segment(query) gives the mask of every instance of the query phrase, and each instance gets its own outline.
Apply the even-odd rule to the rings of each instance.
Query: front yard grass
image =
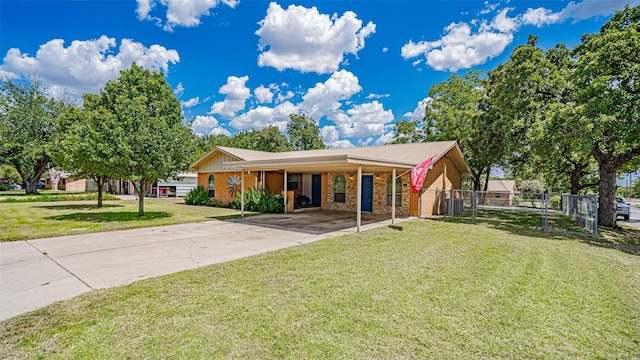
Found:
[[[640,257],[580,239],[519,230],[516,225],[465,224],[423,220],[402,223],[403,231],[382,228],[207,267],[137,282],[123,287],[96,291],[0,323],[0,357],[67,358],[155,358],[342,359],[640,359]]]
[[[144,201],[145,211],[145,217],[138,217],[138,200],[105,201],[102,208],[97,208],[97,201],[57,202],[53,203],[45,202],[0,203],[0,241],[20,240],[126,229],[184,223],[199,222],[210,220],[219,216],[226,216],[238,214],[235,210],[218,208],[186,205],[181,199],[157,199],[149,198]]]

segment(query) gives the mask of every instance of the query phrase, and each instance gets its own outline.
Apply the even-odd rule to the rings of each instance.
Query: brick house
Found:
[[[232,201],[237,193],[247,189],[262,189],[277,194],[287,194],[286,211],[294,211],[301,195],[307,198],[310,206],[323,209],[356,212],[369,212],[377,214],[393,214],[392,207],[395,192],[395,214],[402,216],[427,216],[440,213],[440,195],[443,190],[461,189],[463,176],[469,176],[470,172],[459,147],[455,141],[445,141],[366,147],[298,151],[275,153],[218,146],[190,166],[198,175],[198,185],[209,191],[209,196],[222,202]],[[410,171],[416,165],[433,156],[432,164],[427,173],[422,191],[415,193],[411,192]],[[395,189],[392,180],[394,173],[397,177]]]
[[[515,180],[505,180],[500,179],[496,180],[489,180],[487,184],[487,190],[486,199],[487,205],[506,206],[512,206],[513,200],[513,196],[517,195],[518,190]]]

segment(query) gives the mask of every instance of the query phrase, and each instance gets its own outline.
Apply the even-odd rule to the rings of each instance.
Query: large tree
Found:
[[[61,118],[57,125],[62,129],[56,134],[55,145],[50,147],[49,151],[54,162],[66,170],[72,172],[75,177],[89,177],[95,181],[98,189],[98,208],[102,208],[103,192],[104,186],[110,178],[118,176],[120,138],[114,130],[120,128],[114,115],[99,106],[100,102],[100,96],[93,94],[84,94],[83,109],[74,109]]]
[[[9,80],[0,80],[0,163],[12,165],[22,178],[22,185],[25,189],[27,194],[37,194],[37,185],[41,176],[51,165],[51,160],[46,150],[53,138],[56,128],[55,123],[66,110],[67,104],[63,101],[57,100],[48,95],[45,88],[36,80],[27,78]]]
[[[396,122],[393,127],[393,140],[389,143],[394,144],[403,144],[420,142],[424,141],[425,137],[421,127],[420,120],[409,120],[401,119]]]
[[[599,167],[599,225],[610,227],[616,227],[616,176],[619,168],[640,155],[640,58],[638,50],[640,45],[640,7],[627,8],[618,12],[602,26],[599,33],[583,35],[582,43],[576,47],[574,54],[577,59],[575,78],[578,100],[582,107],[584,115],[576,125],[583,134],[582,139],[590,149]]]
[[[109,134],[117,139],[114,157],[114,169],[121,176],[137,182],[136,189],[139,199],[139,215],[144,216],[144,196],[152,184],[159,179],[166,179],[188,170],[195,135],[191,131],[184,123],[180,103],[161,72],[146,70],[134,63],[131,68],[120,72],[120,77],[115,81],[108,82],[96,100],[95,109],[113,116],[114,125]]]
[[[562,43],[546,52],[536,46],[537,38],[531,35],[527,44],[515,48],[508,61],[501,64],[494,70],[490,71],[487,85],[488,103],[504,129],[506,153],[505,166],[513,176],[525,178],[534,178],[542,174],[547,184],[559,190],[569,190],[573,195],[583,189],[597,184],[594,164],[589,149],[576,139],[581,135],[577,133],[575,122],[581,117],[581,112],[576,103],[573,85],[570,80],[574,67],[570,51]]]
[[[457,140],[462,150],[473,177],[475,190],[480,190],[481,176],[485,175],[488,179],[491,167],[498,164],[502,156],[502,130],[492,114],[486,112],[484,104],[485,92],[483,80],[479,71],[470,71],[461,76],[454,74],[449,77],[447,81],[433,85],[428,92],[430,99],[426,104],[426,113],[422,130],[427,141]]]
[[[290,121],[287,127],[287,134],[289,138],[289,141],[294,150],[301,150],[324,149],[325,145],[322,140],[319,134],[320,134],[317,122],[303,113],[304,114],[290,114]]]

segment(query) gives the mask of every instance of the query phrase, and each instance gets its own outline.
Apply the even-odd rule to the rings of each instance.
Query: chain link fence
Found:
[[[446,191],[432,191],[425,196],[428,207],[421,203],[421,211],[426,211],[434,215],[445,216],[451,221],[472,223],[481,222],[491,222],[497,224],[510,224],[553,232],[598,236],[597,220],[598,206],[598,195],[576,195],[541,193],[530,193],[488,192],[468,190],[448,190]]]

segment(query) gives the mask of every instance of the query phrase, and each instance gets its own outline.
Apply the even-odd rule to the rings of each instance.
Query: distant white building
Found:
[[[183,197],[191,190],[197,187],[197,173],[183,173],[173,178],[159,181],[154,183],[147,194],[148,197]],[[124,179],[110,181],[109,192],[114,194],[129,195],[135,195],[135,189],[136,183],[132,181]]]

